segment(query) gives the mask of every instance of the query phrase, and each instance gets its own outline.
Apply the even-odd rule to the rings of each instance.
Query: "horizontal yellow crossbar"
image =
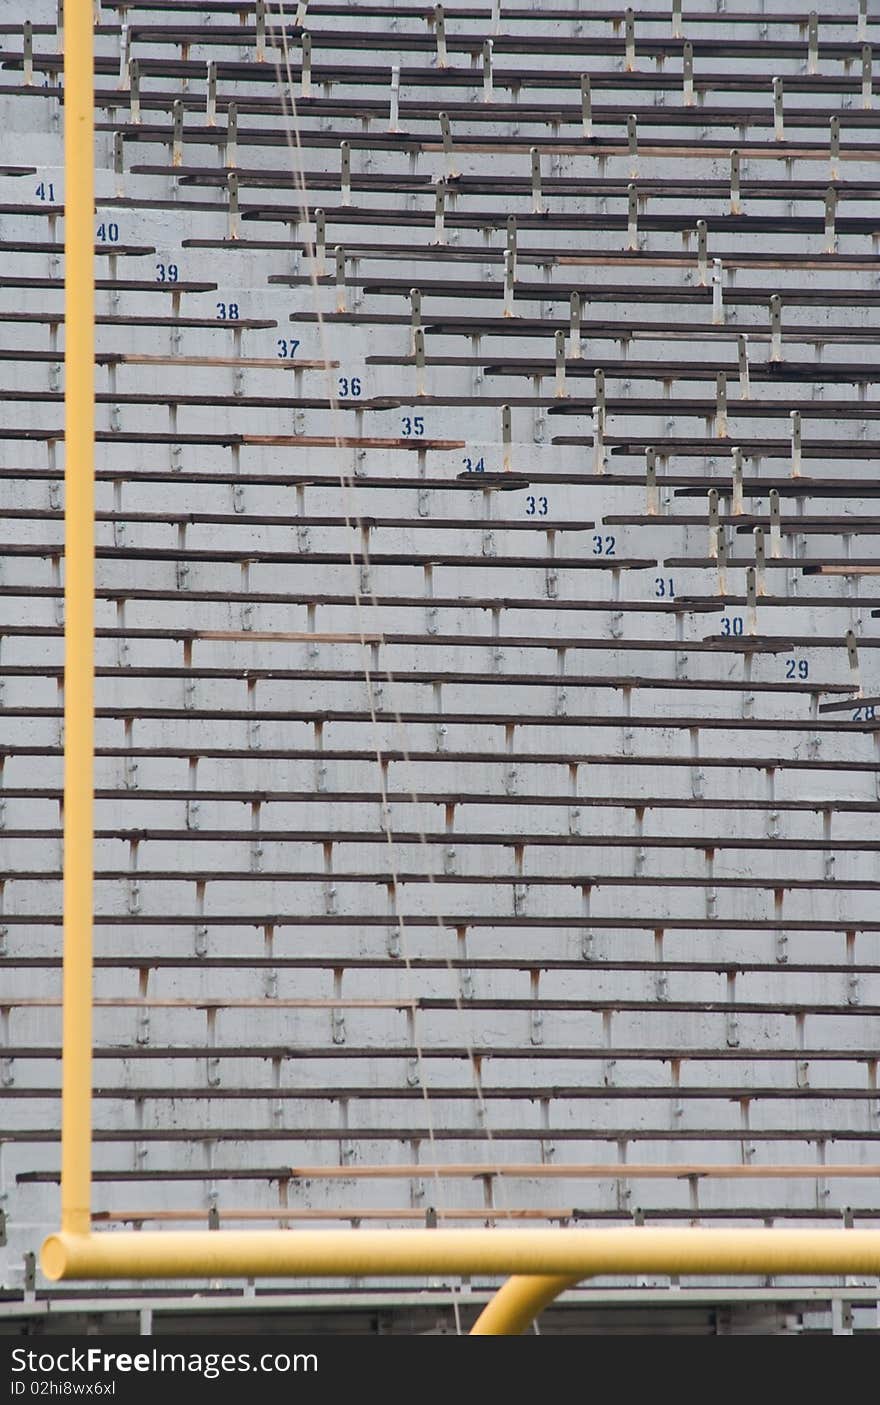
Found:
[[[615,1229],[345,1230],[307,1231],[295,1234],[273,1231],[226,1231],[126,1232],[78,1234],[63,1231],[47,1237],[42,1250],[42,1269],[49,1279],[144,1279],[208,1277],[274,1277],[472,1275],[563,1275],[574,1278],[635,1273],[745,1275],[838,1273],[880,1275],[880,1232],[873,1230],[737,1229],[673,1229],[636,1227]]]

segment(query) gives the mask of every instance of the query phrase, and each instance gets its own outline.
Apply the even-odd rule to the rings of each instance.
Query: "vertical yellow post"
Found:
[[[61,1225],[70,1234],[87,1234],[90,1230],[93,866],[94,661],[94,157],[92,0],[68,0],[64,26],[65,286],[65,600],[63,978],[63,1040]]]

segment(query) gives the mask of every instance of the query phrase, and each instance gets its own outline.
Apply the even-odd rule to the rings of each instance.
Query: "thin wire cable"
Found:
[[[277,0],[281,27],[281,41],[287,80],[286,94],[277,55],[277,46],[270,8],[267,12],[269,32],[276,50],[275,65],[281,99],[281,109],[289,151],[293,159],[293,175],[307,232],[305,236],[319,337],[320,359],[324,360],[336,448],[342,449],[338,402],[329,368],[329,353],[320,303],[314,245],[308,230],[308,206],[298,116],[296,109],[283,3]],[[378,765],[382,823],[388,849],[395,917],[401,936],[401,947],[412,996],[412,968],[397,902],[398,878],[384,771],[378,737],[378,724],[369,666],[365,670],[365,679]],[[433,1160],[436,1164],[436,1142],[433,1114],[425,1076],[417,1013],[413,1005],[411,1025],[420,1087],[423,1099]],[[368,649],[359,588],[356,583],[353,594],[356,606],[361,646],[365,653]],[[354,549],[350,545],[349,556],[355,581],[358,577]],[[346,505],[346,525],[350,530],[354,525]],[[340,475],[342,487],[349,488],[344,474]],[[440,1190],[438,1174],[435,1170],[435,1190]],[[362,525],[357,517],[356,526]]]
[[[295,98],[283,0],[275,0],[281,25],[280,42],[286,78],[286,90],[277,53],[279,45],[271,5],[267,11],[268,30],[275,50],[275,62],[285,134],[292,161],[292,173],[305,226],[304,243],[309,263],[320,352],[328,382],[328,401],[334,421],[333,434],[338,450],[342,445],[339,403],[330,366],[327,327],[322,313],[314,244],[309,228],[309,209],[299,119]],[[405,920],[399,904],[399,884],[391,812],[388,797],[371,667],[367,661],[364,674],[376,754],[383,830],[388,850],[395,917],[411,993],[415,988]],[[368,589],[363,591],[353,544],[349,556],[355,583],[352,592],[365,659],[368,648],[364,615],[364,596],[374,610],[379,608],[372,582],[369,548],[361,517],[354,502],[354,482],[352,475],[340,470],[339,479],[345,495],[345,518],[348,529],[357,528],[360,536],[360,565],[364,570]],[[412,1025],[416,1062],[425,1109],[433,1161],[432,1171],[439,1202],[443,1200],[434,1124],[424,1062],[417,1008],[413,1006]],[[418,812],[422,801],[412,786],[406,786],[417,818],[417,835],[424,857],[430,898],[440,935],[445,939],[448,929],[444,924],[426,834]],[[494,1146],[489,1111],[477,1073],[475,1046],[470,1036],[464,1035],[482,1132],[492,1153]],[[398,708],[393,703],[390,707],[404,762],[409,766],[410,758],[403,723]],[[453,987],[453,996],[458,1014],[463,1017],[467,1003],[462,1000],[459,979],[447,953],[445,960]],[[396,682],[392,670],[383,662],[382,674],[391,689]],[[499,1214],[511,1215],[510,1209],[493,1205]],[[458,1302],[453,1303],[458,1323]]]

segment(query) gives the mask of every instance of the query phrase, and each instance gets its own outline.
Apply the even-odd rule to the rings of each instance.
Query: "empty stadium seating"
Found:
[[[833,0],[817,14],[794,2],[622,7],[518,0],[462,6],[209,0],[96,0],[97,477],[94,1222],[100,1226],[501,1224],[874,1225],[878,1218],[879,1081],[880,701],[877,480],[880,181],[878,166],[880,22],[857,0]],[[21,1289],[32,1252],[57,1221],[59,1184],[63,695],[63,52],[56,0],[0,25],[0,504],[0,1184],[5,1288]],[[877,1330],[878,1284],[871,1283],[855,1326]]]

